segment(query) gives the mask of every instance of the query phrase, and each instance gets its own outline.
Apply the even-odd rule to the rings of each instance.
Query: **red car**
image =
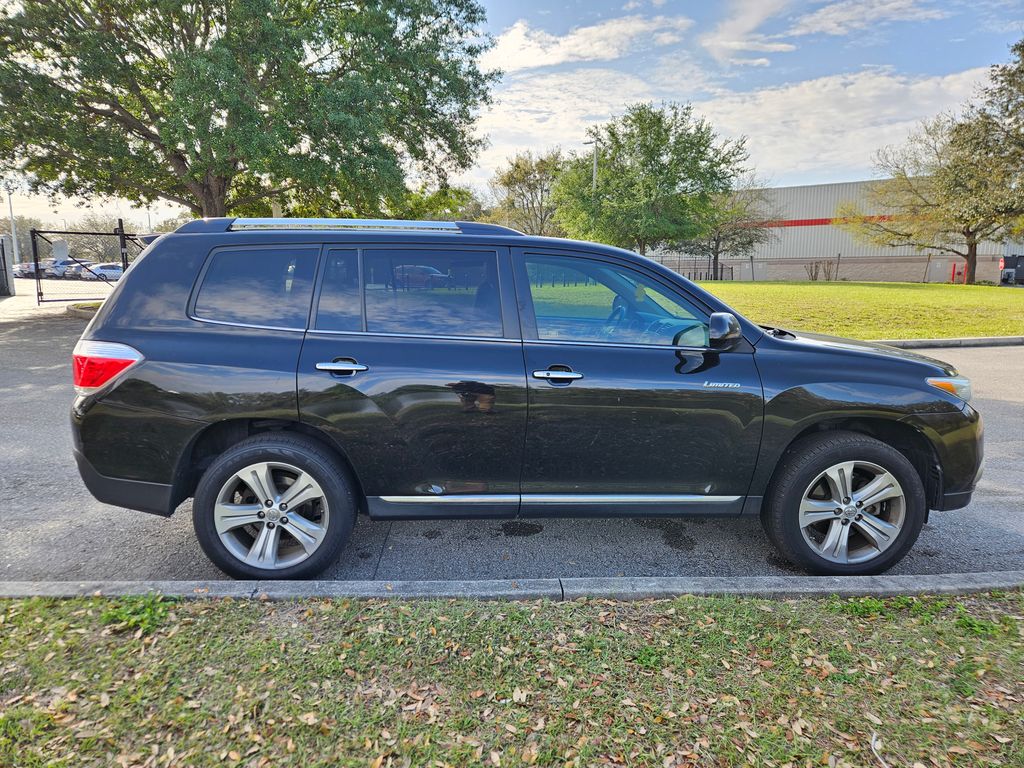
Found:
[[[433,267],[422,265],[401,265],[394,268],[394,278],[397,286],[403,288],[431,288],[448,287],[451,283],[452,278]]]

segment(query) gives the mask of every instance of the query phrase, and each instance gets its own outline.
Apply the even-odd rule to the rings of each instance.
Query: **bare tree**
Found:
[[[703,222],[706,228],[702,236],[680,243],[680,249],[694,256],[707,259],[713,279],[720,279],[720,261],[724,258],[737,259],[747,257],[761,244],[769,242],[777,236],[773,224],[779,216],[767,194],[764,184],[752,176],[745,176],[731,191],[714,196],[712,203]]]
[[[551,194],[555,179],[565,162],[560,150],[555,148],[537,156],[528,151],[517,154],[508,160],[508,164],[497,171],[490,182],[490,190],[496,204],[485,218],[495,223],[505,224],[528,234],[548,236],[556,236],[564,234],[554,219],[555,209]]]

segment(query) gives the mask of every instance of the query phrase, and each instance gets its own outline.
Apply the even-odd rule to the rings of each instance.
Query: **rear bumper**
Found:
[[[174,511],[171,505],[173,485],[107,477],[99,473],[76,447],[74,454],[80,475],[87,488],[96,499],[103,503],[163,516],[169,516]]]

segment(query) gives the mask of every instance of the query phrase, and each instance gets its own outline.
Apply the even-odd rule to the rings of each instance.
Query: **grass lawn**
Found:
[[[0,601],[0,766],[67,766],[503,766],[877,766],[870,742],[889,766],[1024,765],[1024,595],[1011,593],[954,598],[771,601],[721,598],[682,598],[670,601],[542,603],[323,601],[280,603],[213,601],[167,603],[154,598]]]
[[[989,286],[901,283],[810,282],[792,283],[723,281],[701,284],[749,319],[765,324],[863,339],[939,338],[946,337],[1024,335],[1024,290]]]

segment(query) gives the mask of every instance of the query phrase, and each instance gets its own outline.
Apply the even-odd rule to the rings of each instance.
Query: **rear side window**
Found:
[[[440,251],[407,249],[363,250],[363,274],[366,308],[366,330],[370,332],[427,335],[498,337],[502,335],[502,324],[496,253],[487,251]]]
[[[327,252],[316,317],[316,328],[321,330],[344,331],[358,331],[362,330],[361,302],[358,271],[358,252],[354,250],[332,249]]]
[[[318,249],[312,248],[248,248],[214,251],[205,273],[195,302],[194,313],[196,318],[221,322],[291,329],[305,329],[313,290],[313,281]]]

